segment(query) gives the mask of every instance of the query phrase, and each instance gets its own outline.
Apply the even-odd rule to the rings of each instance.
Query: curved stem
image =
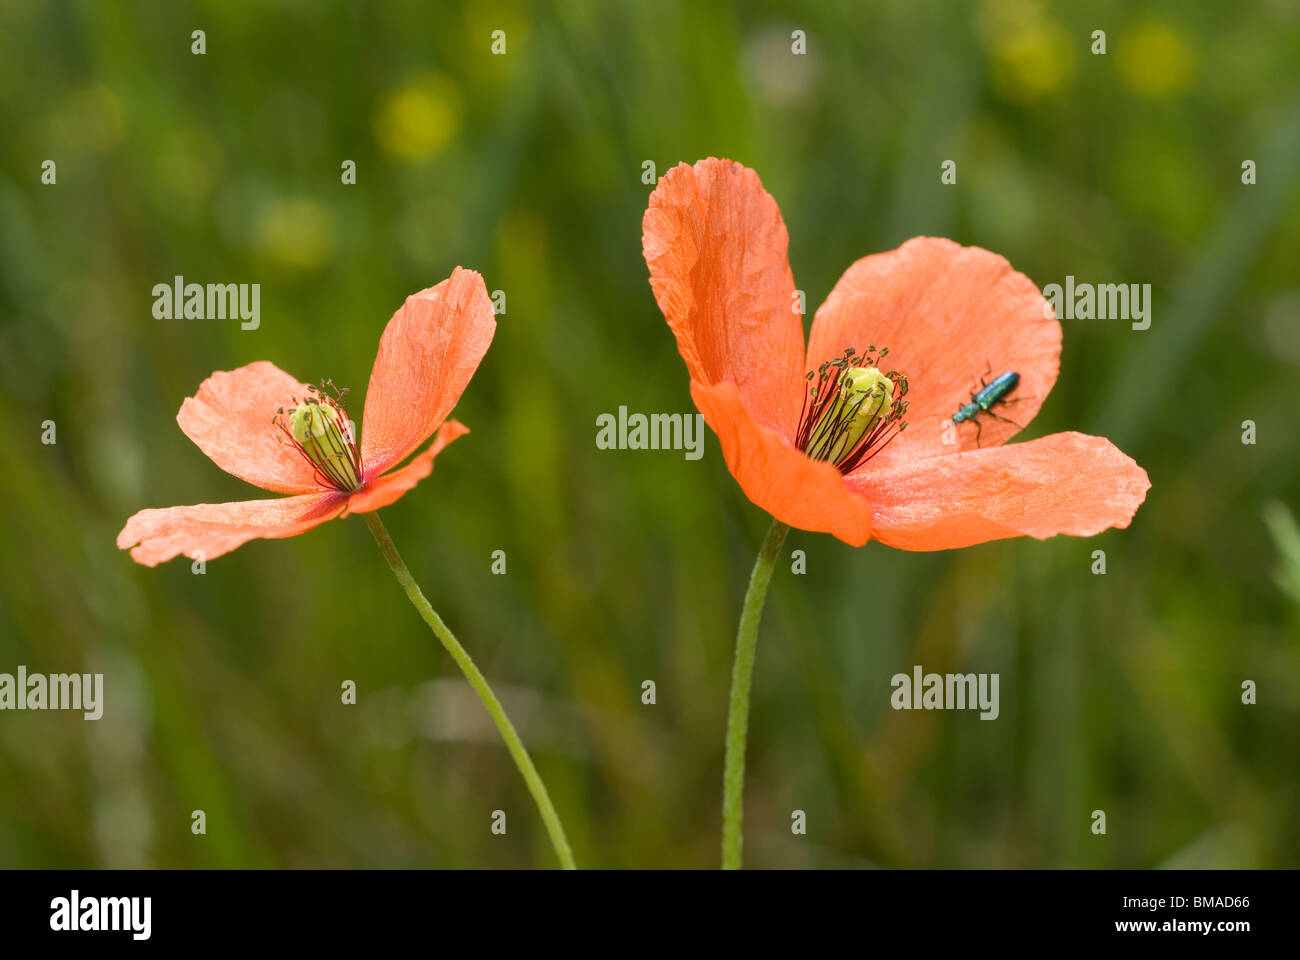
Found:
[[[761,546],[752,571],[739,622],[733,667],[725,747],[722,816],[722,869],[740,869],[742,865],[742,846],[743,796],[749,705],[758,629],[769,585],[780,549],[789,531],[789,527],[774,519]]]
[[[561,822],[553,806],[546,788],[514,727],[487,681],[468,654],[430,604],[406,566],[377,512],[367,512],[362,515],[394,574],[413,605],[460,668],[490,714],[536,803],[562,867],[575,870],[575,863]]]

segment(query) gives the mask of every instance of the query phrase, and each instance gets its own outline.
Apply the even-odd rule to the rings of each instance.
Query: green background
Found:
[[[113,545],[124,519],[141,508],[261,496],[211,464],[175,426],[175,410],[209,373],[265,358],[308,381],[330,376],[360,400],[383,326],[405,296],[469,265],[508,296],[495,341],[455,414],[474,430],[443,454],[432,477],[382,514],[419,582],[506,700],[549,785],[583,866],[711,867],[717,864],[722,741],[731,649],[743,586],[767,520],[729,477],[712,433],[698,463],[675,452],[600,452],[594,442],[599,413],[692,411],[684,366],[650,292],[640,246],[644,165],[729,156],[757,169],[788,222],[794,277],[815,308],[851,261],[927,233],[994,249],[1035,280],[1152,283],[1152,328],[1135,333],[1124,320],[1066,320],[1060,381],[1025,438],[1072,428],[1108,436],[1149,471],[1153,488],[1130,528],[1089,539],[1009,540],[955,552],[916,554],[796,532],[785,545],[760,637],[749,758],[746,861],[756,867],[1300,866],[1300,542],[1282,502],[1296,506],[1300,352],[1300,10],[1292,3],[753,3],[0,3],[0,528],[0,672],[104,671],[108,705],[97,723],[71,713],[0,713],[0,866],[550,867],[555,859],[520,778],[454,666],[404,599],[359,518],[333,522],[290,541],[255,541],[193,573],[185,560],[146,570]],[[1002,716],[891,711],[889,677],[913,666],[1000,673]],[[261,323],[153,319],[151,288],[179,274],[193,281],[261,284]],[[807,574],[790,574],[791,549],[807,551]],[[506,837],[488,831],[494,809],[508,812]],[[807,811],[808,835],[791,835],[792,810]],[[943,160],[957,160],[957,185],[939,183]],[[790,54],[792,30],[807,31],[807,55]],[[1089,53],[1094,29],[1107,30],[1107,55]],[[340,704],[342,681],[356,681],[359,704]],[[207,835],[190,833],[193,809],[207,811]],[[1108,814],[1106,837],[1089,832],[1094,809]],[[39,183],[44,160],[57,161],[57,185]],[[206,30],[206,55],[191,54],[191,30]],[[488,52],[495,29],[506,30],[507,55]],[[1257,185],[1241,184],[1243,160],[1258,163]],[[1245,679],[1258,683],[1258,705],[1241,704]],[[40,443],[44,420],[57,422],[57,445]],[[1107,552],[1107,575],[1090,573],[1095,549]],[[640,703],[645,679],[657,681],[657,704]],[[507,552],[507,575],[489,572],[496,549]],[[347,159],[357,162],[356,186],[339,182]]]

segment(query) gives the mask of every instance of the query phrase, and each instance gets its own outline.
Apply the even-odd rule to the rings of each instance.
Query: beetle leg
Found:
[[[1021,429],[1025,429],[1024,425],[1010,419],[1002,416],[990,410],[988,410],[989,415],[999,420],[1013,425]]]

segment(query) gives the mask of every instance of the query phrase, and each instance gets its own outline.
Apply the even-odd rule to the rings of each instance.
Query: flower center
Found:
[[[292,406],[278,408],[274,422],[298,451],[313,467],[321,484],[346,492],[354,491],[361,486],[362,469],[359,451],[350,423],[341,402],[347,391],[336,388],[331,381],[324,380],[320,387],[308,386],[309,396],[302,401],[292,398]],[[333,397],[325,391],[327,387],[335,392]]]
[[[893,370],[883,374],[878,366],[888,353],[888,347],[878,352],[873,344],[864,355],[848,347],[842,356],[823,362],[817,370],[806,375],[810,385],[804,400],[795,443],[809,458],[830,461],[845,475],[875,455],[907,426],[903,418],[907,408],[908,379],[905,375]]]

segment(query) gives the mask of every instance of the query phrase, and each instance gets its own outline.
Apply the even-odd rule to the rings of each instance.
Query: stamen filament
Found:
[[[331,381],[324,380],[319,388],[312,386],[308,388],[311,395],[301,402],[292,397],[292,407],[280,407],[273,421],[305,460],[310,464],[319,483],[346,492],[357,490],[364,475],[358,446],[341,401],[347,391],[336,388]],[[331,397],[325,391],[327,385],[337,396]]]
[[[809,458],[831,462],[845,474],[867,461],[887,445],[907,424],[902,418],[906,411],[907,377],[897,371],[881,372],[877,364],[888,354],[888,347],[878,352],[873,344],[866,353],[859,355],[854,348],[845,349],[843,356],[826,361],[805,376],[810,386],[803,399],[795,443]]]

